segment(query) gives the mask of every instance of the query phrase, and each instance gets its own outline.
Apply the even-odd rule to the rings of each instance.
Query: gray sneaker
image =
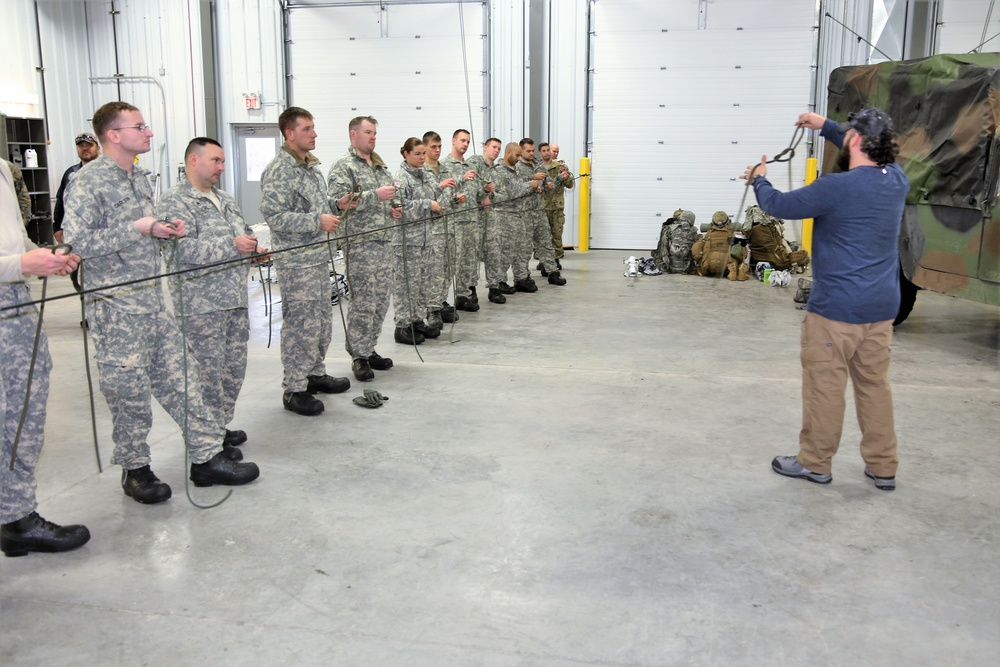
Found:
[[[891,491],[895,489],[895,477],[880,477],[876,476],[866,467],[864,471],[864,475],[873,481],[876,488],[885,491]]]
[[[829,484],[832,480],[832,474],[821,474],[815,473],[802,466],[797,460],[795,455],[788,456],[779,456],[774,458],[771,465],[773,470],[777,473],[784,476],[798,478],[802,478],[815,483],[822,484]]]

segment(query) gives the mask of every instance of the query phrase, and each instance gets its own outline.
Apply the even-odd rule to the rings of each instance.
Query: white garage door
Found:
[[[764,153],[771,157],[789,144],[797,115],[808,109],[813,73],[815,3],[796,0],[672,0],[665,2],[642,0],[598,1],[594,3],[593,40],[593,192],[591,242],[594,248],[644,249],[655,247],[660,225],[677,207],[695,211],[698,223],[709,222],[715,210],[725,210],[733,217],[743,194],[742,181],[733,180]],[[803,184],[806,145],[803,140],[792,167],[795,186]],[[780,189],[788,188],[788,166],[773,167],[773,180]],[[750,192],[747,205],[755,203]]]
[[[471,129],[478,143],[483,142],[484,110],[483,82],[485,43],[482,3],[451,3],[391,4],[381,8],[379,3],[336,7],[304,7],[289,9],[288,34],[289,43],[290,104],[308,109],[315,117],[318,135],[316,155],[321,159],[324,173],[349,148],[348,120],[360,115],[374,116],[379,122],[376,150],[394,172],[402,160],[399,149],[407,138],[433,129],[443,136],[446,151],[450,149],[450,137],[457,128]],[[466,84],[466,61],[468,65],[468,96]],[[463,59],[463,25],[465,52]]]

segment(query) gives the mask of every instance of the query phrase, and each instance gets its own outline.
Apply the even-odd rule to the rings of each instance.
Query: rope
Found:
[[[81,317],[81,325],[84,349],[85,363],[91,416],[92,432],[95,452],[99,473],[103,473],[103,469],[100,455],[96,417],[95,398],[90,361],[88,337],[89,324],[86,313],[85,300],[82,292],[80,295]],[[82,262],[79,268],[79,283],[81,287],[85,284],[84,279],[85,273]]]
[[[793,188],[792,179],[792,168],[791,161],[795,156],[795,151],[805,134],[805,126],[797,126],[794,132],[788,146],[771,159],[766,161],[766,164],[782,162],[788,162],[789,170],[789,190]],[[754,174],[760,165],[756,164],[750,171],[740,204],[736,214],[735,227],[740,228],[740,217],[744,210],[747,193],[750,189],[754,178]]]
[[[84,289],[75,294],[65,294],[45,298],[48,303],[79,295],[83,296],[173,277],[180,276],[196,271],[204,272],[210,269],[223,268],[233,264],[252,262],[254,258],[242,257],[205,264],[191,269],[179,269],[90,289]],[[348,241],[354,236],[370,235],[373,231],[390,231],[396,228],[424,223],[433,218],[426,217],[384,226],[378,229],[342,237],[342,241]],[[283,249],[268,251],[272,256],[314,247],[329,243],[324,239]],[[41,298],[8,306],[0,307],[0,312],[16,309],[31,305],[38,305],[42,303]],[[475,205],[451,211],[455,213],[483,209],[477,201]],[[506,199],[499,203],[510,203],[538,193],[530,192],[524,195]],[[586,177],[591,174],[582,174],[573,177],[574,181]],[[83,259],[81,266],[87,261]]]

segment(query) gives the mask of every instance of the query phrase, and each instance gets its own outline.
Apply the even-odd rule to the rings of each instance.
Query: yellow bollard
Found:
[[[812,257],[812,238],[814,218],[803,219],[802,238],[802,248]],[[806,161],[806,171],[805,186],[812,183],[818,178],[818,159],[809,157]]]
[[[580,159],[579,200],[579,219],[578,226],[579,230],[578,239],[578,251],[585,252],[589,251],[590,215],[590,205],[591,201],[590,192],[591,179],[590,178],[590,159],[585,157]]]

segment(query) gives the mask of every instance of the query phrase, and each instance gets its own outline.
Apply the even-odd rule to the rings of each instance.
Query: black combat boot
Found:
[[[190,479],[195,485],[201,487],[216,485],[214,484],[233,486],[246,484],[253,481],[259,477],[259,469],[256,464],[249,462],[238,462],[227,459],[222,452],[201,464],[192,463],[190,467]]]
[[[548,274],[548,282],[553,285],[557,285],[561,286],[567,283],[566,279],[562,278],[559,271],[555,271]]]
[[[417,320],[413,322],[413,329],[422,335],[426,338],[436,338],[440,336],[441,332],[441,328],[433,328],[424,323],[422,320]]]
[[[354,359],[352,363],[352,369],[356,379],[363,382],[367,382],[374,379],[374,373],[369,364],[369,359],[362,357]]]
[[[447,301],[442,303],[442,308],[440,313],[443,323],[451,323],[459,321],[459,317],[454,306],[451,306]]]
[[[368,358],[368,364],[371,369],[381,371],[389,371],[393,366],[393,359],[383,357],[373,350],[371,354]]]
[[[433,310],[428,313],[427,322],[428,327],[439,330],[443,329],[443,320],[440,310]]]
[[[524,279],[515,281],[514,285],[515,291],[530,293],[537,292],[537,286],[533,280],[529,277]]]
[[[171,497],[172,493],[169,485],[160,481],[156,475],[152,472],[150,466],[147,465],[133,470],[123,470],[122,485],[124,493],[138,502],[144,504],[154,504],[166,501]]]
[[[243,455],[242,451],[238,448],[234,446],[226,444],[224,440],[223,445],[223,453],[225,456],[227,458],[234,461],[239,461],[243,459]]]
[[[307,392],[310,394],[321,393],[332,394],[343,393],[351,387],[349,379],[345,377],[339,378],[325,374],[321,376],[307,376],[308,385]]]
[[[285,392],[283,395],[283,404],[285,409],[304,416],[315,416],[321,414],[325,409],[323,402],[315,398],[305,390],[301,392]]]
[[[457,306],[460,302],[460,300],[464,298],[464,306],[458,306],[468,312],[477,312],[480,308],[478,297],[475,287],[469,286],[470,294],[465,297],[457,297],[456,302]]]
[[[246,432],[242,430],[229,430],[227,429],[225,434],[224,443],[230,446],[238,446],[244,444],[248,438]]]
[[[414,345],[422,344],[425,340],[424,336],[410,326],[406,326],[404,327],[396,327],[394,333],[394,338],[395,342],[403,344]]]
[[[489,287],[488,299],[489,301],[498,304],[503,304],[506,302],[506,298],[500,291],[497,287]]]
[[[90,540],[89,530],[83,525],[60,526],[44,519],[34,512],[16,521],[3,524],[0,528],[0,549],[7,557],[17,557],[27,555],[30,551],[52,553],[69,551],[82,546]]]
[[[549,274],[545,268],[542,262],[539,262],[536,267],[536,270],[540,271],[541,275],[544,277],[548,276]]]
[[[498,288],[501,293],[506,295],[510,295],[516,293],[517,289],[511,286],[507,283],[503,281],[498,283]]]

